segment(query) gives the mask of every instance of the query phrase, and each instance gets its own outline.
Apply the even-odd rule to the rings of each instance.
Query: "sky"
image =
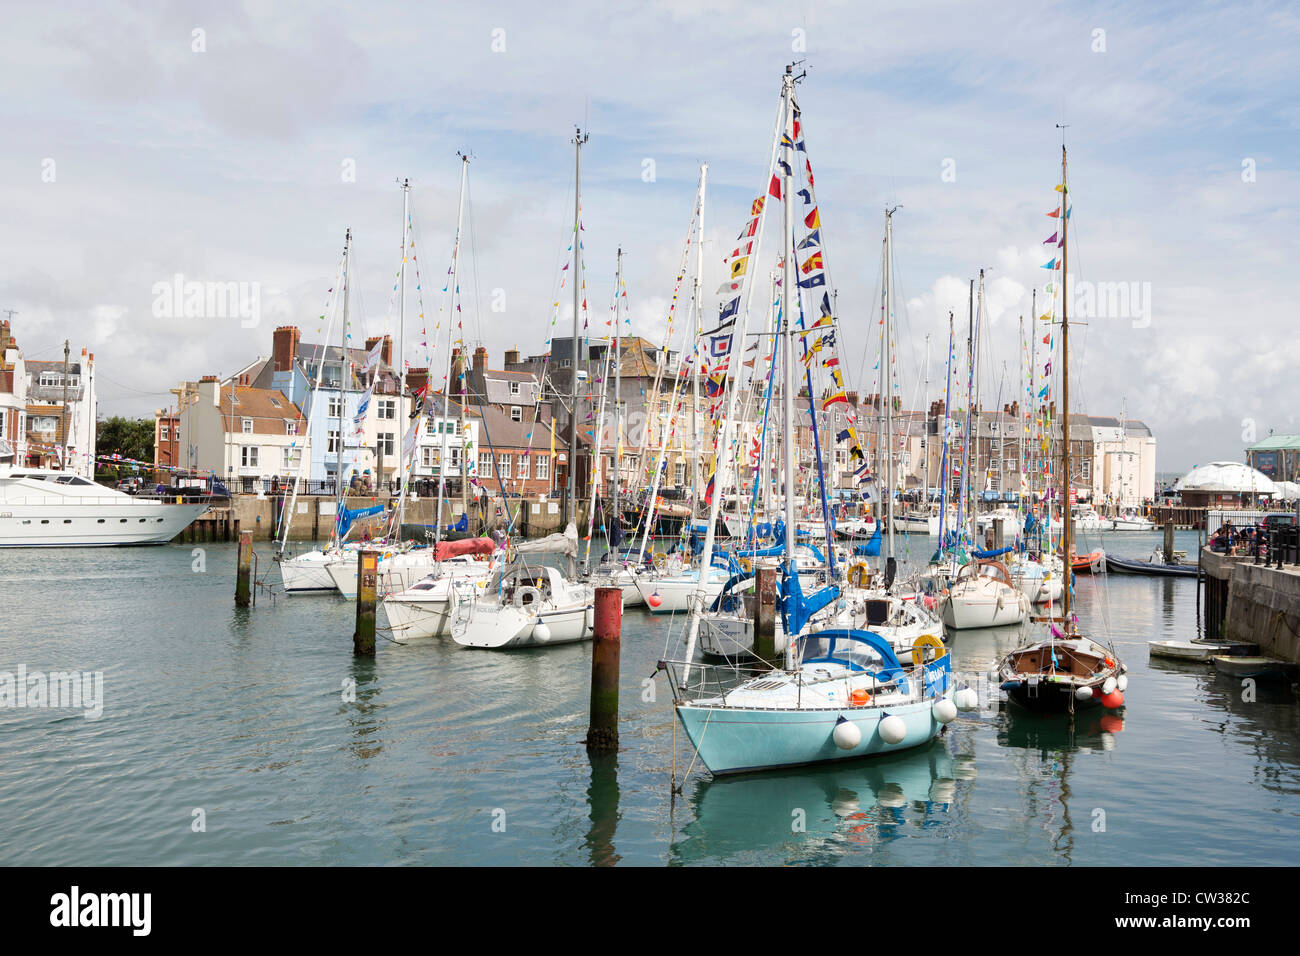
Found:
[[[401,247],[402,177],[408,177],[420,289],[408,275],[406,357],[421,365],[420,307],[431,332],[438,319],[456,227],[461,150],[471,155],[460,278],[465,342],[486,347],[496,368],[505,349],[541,354],[558,308],[558,335],[571,329],[571,305],[556,289],[572,231],[575,124],[591,135],[582,152],[583,255],[592,330],[609,315],[617,248],[623,249],[632,332],[661,342],[703,162],[707,164],[704,304],[714,310],[725,257],[766,181],[782,70],[794,60],[806,74],[798,90],[851,387],[873,391],[871,339],[886,207],[900,206],[892,221],[904,403],[921,406],[929,335],[931,397],[939,397],[950,310],[964,323],[969,280],[986,270],[983,403],[997,406],[1017,396],[1021,316],[1032,329],[1031,294],[1046,283],[1063,133],[1069,148],[1070,264],[1078,295],[1102,291],[1071,325],[1072,411],[1142,420],[1156,433],[1160,472],[1180,472],[1206,460],[1240,460],[1253,437],[1300,431],[1295,398],[1300,342],[1295,333],[1297,238],[1300,14],[1285,3],[769,3],[697,0],[656,3],[18,3],[2,0],[0,44],[0,313],[13,309],[13,333],[29,359],[61,358],[63,339],[95,353],[101,415],[152,415],[179,380],[232,373],[269,352],[276,325],[298,324],[306,341],[321,340],[347,228],[353,231],[353,340],[398,329],[392,294]],[[257,289],[259,313],[186,316],[159,300],[174,277]]]

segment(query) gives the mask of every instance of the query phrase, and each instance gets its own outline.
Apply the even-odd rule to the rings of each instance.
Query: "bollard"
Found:
[[[1165,521],[1164,530],[1164,539],[1163,543],[1164,559],[1166,564],[1172,564],[1174,560],[1174,523],[1172,519]]]
[[[240,532],[238,541],[237,564],[237,577],[235,593],[235,603],[237,607],[248,608],[251,603],[251,589],[250,585],[252,556],[252,532]]]
[[[589,729],[585,742],[588,752],[595,753],[617,752],[618,746],[618,714],[622,608],[623,598],[621,587],[599,587],[595,589],[594,638],[592,660]]]
[[[778,569],[774,567],[760,567],[757,572],[756,581],[757,599],[755,606],[753,654],[761,662],[770,667],[776,667],[778,663],[775,642],[777,611],[777,591]]]
[[[357,606],[353,639],[355,656],[375,656],[377,577],[378,552],[373,550],[361,550],[358,554],[357,577]]]

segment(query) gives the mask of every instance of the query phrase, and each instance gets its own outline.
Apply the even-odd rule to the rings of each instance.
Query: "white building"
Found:
[[[70,357],[66,363],[63,359],[46,361],[29,360],[25,362],[26,388],[26,421],[23,452],[27,465],[61,468],[66,457],[67,469],[87,478],[94,478],[95,445],[97,410],[93,354],[82,349],[79,358]]]
[[[1144,499],[1154,499],[1156,492],[1156,440],[1150,429],[1140,421],[1088,416],[1093,442],[1091,469],[1091,479],[1094,503],[1099,506],[1108,505],[1114,508],[1140,507]]]
[[[289,481],[298,470],[304,455],[310,455],[310,445],[300,409],[278,390],[257,388],[243,383],[246,376],[220,383],[215,376],[206,376],[197,383],[192,400],[182,406],[178,414],[180,447],[188,450],[194,468],[201,473],[213,473],[234,492],[251,485],[250,490],[262,490],[263,483],[274,478]]]

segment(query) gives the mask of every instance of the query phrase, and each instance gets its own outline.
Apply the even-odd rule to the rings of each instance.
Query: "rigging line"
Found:
[[[471,178],[467,174],[466,181],[466,202],[470,241],[474,290],[474,301],[475,315],[474,322],[476,335],[479,341],[483,342],[481,295],[481,285],[478,267],[478,260],[476,248],[477,231],[475,225]]]

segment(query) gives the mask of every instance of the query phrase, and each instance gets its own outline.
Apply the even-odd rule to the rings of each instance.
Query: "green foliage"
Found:
[[[147,462],[153,462],[155,425],[153,419],[132,419],[116,416],[97,421],[96,432],[96,454],[101,455],[119,454],[125,457]],[[101,481],[140,473],[127,468],[97,468],[97,476]]]

